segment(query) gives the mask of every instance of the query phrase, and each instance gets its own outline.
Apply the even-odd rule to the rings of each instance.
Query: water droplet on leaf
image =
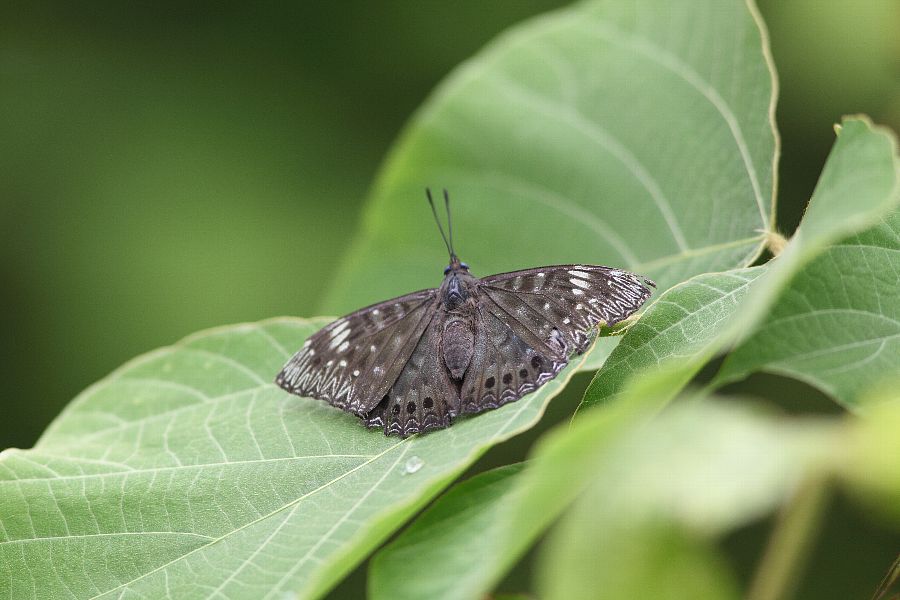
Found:
[[[412,474],[416,472],[421,469],[424,465],[424,461],[420,458],[415,455],[407,460],[405,467],[405,474]]]

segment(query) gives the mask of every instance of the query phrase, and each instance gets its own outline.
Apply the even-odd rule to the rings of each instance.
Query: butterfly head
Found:
[[[445,267],[444,271],[444,275],[448,275],[452,272],[457,272],[462,271],[467,273],[469,269],[468,264],[460,261],[455,255],[451,256],[451,261],[449,265]]]

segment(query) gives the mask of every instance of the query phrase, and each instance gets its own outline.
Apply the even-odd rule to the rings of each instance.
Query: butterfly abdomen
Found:
[[[471,360],[474,349],[474,332],[471,320],[461,316],[451,316],[445,321],[442,339],[442,351],[444,362],[453,380],[461,380]]]

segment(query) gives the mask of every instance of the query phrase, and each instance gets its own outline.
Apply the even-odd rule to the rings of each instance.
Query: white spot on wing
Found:
[[[581,289],[575,288],[572,291],[574,295],[579,296],[579,295],[583,295],[584,293]]]
[[[585,279],[589,278],[589,273],[585,272],[586,271],[574,270],[569,270],[568,273],[573,276],[576,277],[585,278]]]
[[[348,326],[349,322],[346,320],[339,322],[331,332],[332,337],[336,337]]]
[[[587,289],[591,286],[588,282],[581,279],[578,279],[573,277],[568,281],[574,285],[581,288]]]
[[[359,370],[354,370],[352,373],[353,376],[355,377],[359,376],[360,372]]]
[[[347,350],[349,346],[349,342],[345,341],[338,346],[337,350],[340,354]]]
[[[343,360],[339,361],[339,366],[341,367],[345,367],[347,366],[347,362],[346,360]]]
[[[371,345],[370,348],[370,352],[372,352],[374,353],[377,349],[375,345]]]
[[[333,349],[337,347],[343,343],[350,334],[350,329],[346,329],[342,331],[338,335],[333,338],[329,345],[330,348]]]

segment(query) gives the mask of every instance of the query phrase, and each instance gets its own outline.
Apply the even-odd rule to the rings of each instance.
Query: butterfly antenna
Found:
[[[453,245],[452,226],[452,222],[451,215],[449,208],[449,196],[448,191],[444,188],[443,193],[445,204],[445,209],[447,217],[448,226],[449,248],[450,253],[452,258],[456,256],[455,251]]]
[[[427,198],[432,210],[434,218],[446,247],[450,253],[451,259],[455,256],[451,246],[439,220],[430,189],[431,188],[425,188]]]

